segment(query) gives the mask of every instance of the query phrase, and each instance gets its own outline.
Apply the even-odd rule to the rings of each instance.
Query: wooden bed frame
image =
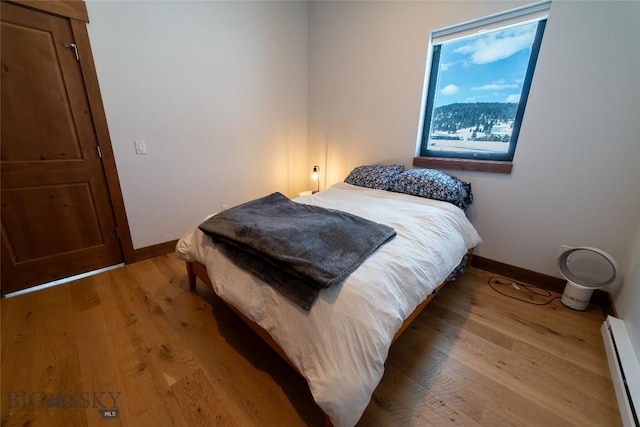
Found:
[[[261,338],[283,359],[299,374],[302,375],[296,367],[287,356],[282,347],[274,341],[270,334],[259,325],[248,318],[235,307],[231,304],[223,300],[224,303],[234,312]],[[213,289],[212,284],[207,273],[206,267],[202,264],[197,262],[186,262],[187,275],[190,290],[194,291],[196,287],[196,277]],[[435,296],[442,289],[446,282],[441,284],[421,303],[416,308],[407,318],[403,323],[392,339],[393,344],[397,339],[415,319]],[[466,266],[470,265],[473,249],[468,250]],[[329,427],[333,425],[329,417],[325,413],[325,426]]]
[[[259,325],[248,318],[235,307],[226,301],[221,300],[233,311],[258,335],[271,347],[292,367],[299,373],[299,371],[286,355],[284,351],[272,338],[270,334]],[[188,281],[190,290],[195,290],[196,284],[196,278],[198,278],[203,282],[213,289],[212,283],[209,278],[205,266],[197,262],[186,262]],[[394,336],[392,343],[397,339],[441,289],[445,284],[443,283],[436,288],[423,302],[419,304],[413,312],[408,316]]]

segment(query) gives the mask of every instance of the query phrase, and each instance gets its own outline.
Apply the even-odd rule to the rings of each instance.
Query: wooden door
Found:
[[[3,2],[1,6],[1,157],[1,232],[2,294],[65,277],[124,262],[91,112],[70,22],[65,18]]]

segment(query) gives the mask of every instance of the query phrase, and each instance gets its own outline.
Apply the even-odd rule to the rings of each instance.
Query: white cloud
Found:
[[[438,72],[443,72],[448,70],[452,67],[457,66],[455,65],[462,64],[464,67],[464,65],[466,61],[454,61],[446,63],[443,62],[439,64]]]
[[[491,83],[481,86],[477,87],[473,87],[472,90],[500,90],[510,88],[516,88],[519,86],[515,84],[505,84]]]
[[[520,99],[520,94],[512,94],[508,96],[507,97],[505,102],[514,103],[518,103]]]
[[[455,85],[453,84],[449,84],[442,89],[441,92],[442,95],[453,95],[458,93],[459,92],[459,88]]]
[[[507,58],[520,51],[530,47],[535,33],[535,27],[522,27],[509,30],[505,30],[488,34],[486,36],[478,38],[474,41],[455,50],[455,52],[460,53],[469,54],[473,63],[478,64],[486,64]]]

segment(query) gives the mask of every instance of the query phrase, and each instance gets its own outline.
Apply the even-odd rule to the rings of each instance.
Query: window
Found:
[[[426,94],[420,141],[420,156],[443,159],[460,159],[473,161],[508,162],[510,171],[532,79],[545,26],[550,2],[544,2],[506,12],[498,15],[433,32],[431,36],[431,59],[425,80]]]

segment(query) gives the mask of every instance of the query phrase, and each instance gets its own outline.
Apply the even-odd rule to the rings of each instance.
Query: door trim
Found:
[[[99,86],[87,29],[85,23],[74,19],[70,19],[73,34],[79,53],[81,70],[86,89],[97,138],[102,155],[102,161],[116,223],[118,228],[123,256],[127,264],[135,262],[134,250],[118,175],[104,108]]]
[[[77,0],[8,0],[7,3],[13,3],[22,6],[40,11],[51,13],[63,17],[81,21],[87,23],[89,22],[88,14],[85,2]]]
[[[80,59],[79,63],[93,121],[97,140],[102,156],[102,162],[115,221],[119,234],[122,253],[126,264],[130,264],[135,262],[134,250],[116,165],[98,80],[86,25],[89,21],[85,1],[71,0],[27,1],[23,0],[12,0],[7,2],[68,18],[70,22],[74,39],[77,46]]]

